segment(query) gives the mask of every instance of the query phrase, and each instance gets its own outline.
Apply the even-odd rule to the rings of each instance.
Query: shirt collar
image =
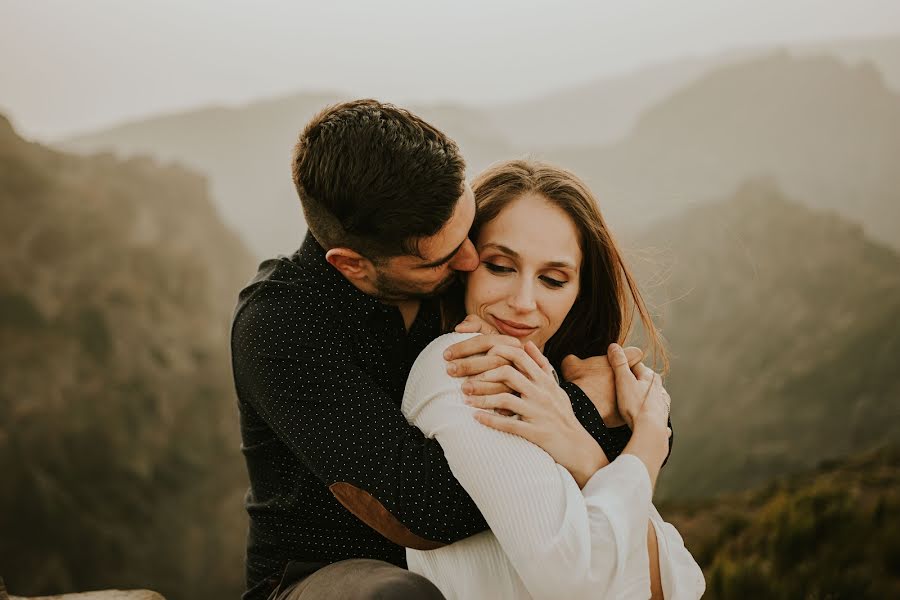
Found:
[[[307,232],[304,241],[292,258],[296,262],[313,274],[314,280],[321,283],[324,289],[336,290],[334,301],[345,308],[356,312],[359,317],[367,317],[377,312],[384,313],[396,308],[381,302],[374,297],[359,290],[325,259],[325,249],[320,245],[311,233]]]

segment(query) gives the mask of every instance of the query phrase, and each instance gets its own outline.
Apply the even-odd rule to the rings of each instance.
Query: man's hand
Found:
[[[449,347],[444,354],[444,359],[448,361],[448,374],[457,377],[471,377],[499,367],[510,364],[510,361],[492,351],[497,346],[505,346],[522,349],[523,345],[518,339],[511,336],[501,335],[492,327],[476,315],[470,315],[454,329],[460,333],[480,333],[483,334],[457,343]]]
[[[586,359],[580,359],[572,354],[563,359],[561,366],[564,379],[577,385],[581,388],[596,407],[606,427],[615,427],[626,424],[633,428],[633,423],[627,422],[619,412],[616,399],[615,373],[606,356],[590,357]],[[643,356],[642,349],[635,347],[626,347],[625,352],[629,366],[633,367],[639,364]]]
[[[505,348],[522,348],[522,344],[518,339],[508,336],[499,335],[496,329],[476,315],[472,314],[455,327],[457,333],[481,333],[481,335],[450,346],[443,356],[448,362],[448,373],[457,377],[467,377],[467,381],[463,384],[463,392],[470,395],[487,395],[513,392],[505,383],[479,380],[474,377],[498,367],[512,363],[502,355]],[[508,416],[512,414],[505,409],[499,409],[500,413]]]
[[[478,316],[470,313],[466,318],[455,327],[455,332],[460,333],[470,333],[493,334],[499,333],[497,329],[492,326]]]

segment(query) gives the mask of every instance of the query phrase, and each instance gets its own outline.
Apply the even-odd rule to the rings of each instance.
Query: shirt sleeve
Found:
[[[597,441],[610,461],[614,459],[621,454],[631,437],[631,431],[627,425],[610,428],[606,426],[592,401],[578,385],[570,382],[564,382],[560,385],[569,397],[573,407],[573,412],[587,432]],[[671,453],[674,440],[674,430],[668,441],[669,451],[661,466],[666,464]],[[668,422],[668,428],[672,428],[671,417]]]
[[[621,590],[641,590],[646,598],[650,593],[646,540],[651,494],[650,478],[641,460],[625,454],[593,475],[582,491],[566,469],[556,464],[546,452],[520,437],[486,427],[473,419],[474,408],[464,404],[459,380],[446,375],[441,354],[447,346],[470,336],[463,334],[450,334],[440,337],[421,353],[410,375],[403,401],[403,412],[412,423],[440,442],[453,473],[473,498],[528,591],[535,598],[576,598],[621,597]]]
[[[394,399],[384,392],[349,357],[295,340],[286,340],[284,331],[268,331],[267,319],[257,318],[251,309],[235,320],[234,339],[244,340],[233,347],[234,380],[245,398],[277,436],[335,495],[352,513],[396,543],[425,550],[461,539],[488,528],[476,505],[453,475],[438,443],[407,422]]]
[[[664,521],[655,506],[651,505],[650,514],[650,521],[655,530],[658,543],[661,581],[665,600],[695,600],[701,597],[705,590],[705,581],[703,573],[696,561],[686,548],[682,538],[674,526]]]

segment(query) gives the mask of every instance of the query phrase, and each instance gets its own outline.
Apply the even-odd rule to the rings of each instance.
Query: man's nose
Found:
[[[470,272],[475,270],[479,264],[479,260],[477,252],[472,242],[467,238],[454,257],[449,263],[449,267],[456,271]]]

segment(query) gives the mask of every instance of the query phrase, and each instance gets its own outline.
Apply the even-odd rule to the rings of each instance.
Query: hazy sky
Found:
[[[336,90],[400,102],[417,101],[496,102],[536,95],[564,86],[630,70],[645,64],[747,46],[900,33],[900,0],[517,0],[454,0],[450,3],[419,0],[300,1],[296,0],[0,0],[0,108],[25,135],[47,140],[141,116],[213,103],[241,103],[252,99],[306,90]]]

